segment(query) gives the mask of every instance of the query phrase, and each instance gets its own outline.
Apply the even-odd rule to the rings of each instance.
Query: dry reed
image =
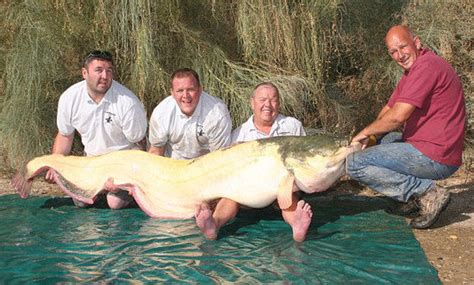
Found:
[[[33,156],[49,152],[56,129],[55,122],[56,103],[61,93],[70,85],[81,80],[80,67],[82,57],[87,51],[95,49],[108,49],[115,55],[116,79],[134,91],[144,103],[149,115],[159,101],[169,95],[169,74],[178,67],[191,67],[199,72],[206,91],[223,99],[229,106],[235,128],[250,116],[249,98],[253,87],[261,81],[273,81],[280,89],[282,96],[282,112],[302,120],[307,128],[323,128],[332,133],[347,134],[360,128],[373,119],[388,97],[400,74],[400,70],[391,62],[385,50],[383,37],[388,27],[403,20],[413,26],[429,46],[441,53],[457,68],[465,84],[469,117],[468,141],[473,142],[472,53],[472,32],[469,26],[474,4],[467,0],[431,1],[379,1],[317,0],[282,1],[270,0],[229,1],[201,0],[189,1],[115,0],[80,1],[55,0],[5,1],[0,2],[1,22],[5,33],[1,35],[1,43],[0,128],[1,147],[11,167],[17,167]],[[442,11],[442,17],[434,15],[433,10]]]

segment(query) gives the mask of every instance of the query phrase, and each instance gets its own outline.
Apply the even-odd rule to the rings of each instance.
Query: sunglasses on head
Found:
[[[94,58],[104,59],[105,60],[112,61],[112,54],[109,52],[108,51],[94,50],[87,55],[85,60],[88,60]]]

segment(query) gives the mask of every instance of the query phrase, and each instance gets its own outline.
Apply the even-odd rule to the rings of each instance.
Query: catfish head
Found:
[[[293,173],[296,185],[300,190],[309,193],[313,193],[327,190],[330,186],[345,174],[345,159],[351,153],[361,149],[361,145],[359,143],[344,147],[344,143],[325,135],[318,135],[316,136],[309,136],[292,140],[284,140],[279,146],[279,150],[285,165],[289,171]]]

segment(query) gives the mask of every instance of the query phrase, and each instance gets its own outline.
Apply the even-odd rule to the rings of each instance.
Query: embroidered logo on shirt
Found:
[[[115,116],[115,114],[107,111],[105,112],[106,114],[105,119],[106,123],[112,123],[113,119],[112,121],[113,116]]]
[[[203,125],[201,124],[197,124],[196,127],[196,135],[197,141],[201,144],[205,144],[206,142],[205,134],[203,129]]]

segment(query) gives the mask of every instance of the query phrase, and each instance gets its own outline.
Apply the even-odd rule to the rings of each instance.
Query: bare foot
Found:
[[[297,207],[295,211],[295,215],[291,225],[293,232],[293,236],[294,240],[298,242],[302,242],[305,240],[308,229],[311,222],[312,216],[313,215],[310,204],[306,203],[303,199],[297,202]]]
[[[212,212],[208,204],[204,203],[202,203],[198,208],[195,215],[196,222],[201,231],[206,237],[207,238],[211,240],[215,240],[217,237],[217,227],[215,222],[212,216]]]

